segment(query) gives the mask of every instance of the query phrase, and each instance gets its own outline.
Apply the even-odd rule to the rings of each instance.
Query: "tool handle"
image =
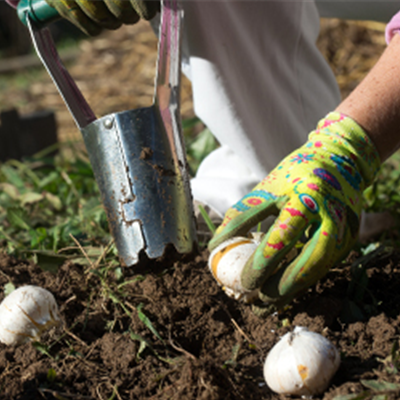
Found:
[[[47,4],[46,0],[20,0],[17,9],[18,15],[20,20],[27,26],[27,14],[39,29],[50,23],[56,20],[61,18],[59,14],[56,9]]]

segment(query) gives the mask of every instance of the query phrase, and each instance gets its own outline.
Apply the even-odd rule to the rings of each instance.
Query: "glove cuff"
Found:
[[[330,112],[324,119],[320,120],[315,131],[311,132],[309,136],[309,140],[315,146],[319,147],[329,143],[330,148],[340,145],[341,151],[337,152],[342,154],[344,149],[347,149],[347,155],[353,161],[362,177],[365,185],[364,189],[372,183],[376,176],[380,168],[381,163],[379,154],[374,144],[365,132],[362,127],[349,117],[343,114],[336,112]]]

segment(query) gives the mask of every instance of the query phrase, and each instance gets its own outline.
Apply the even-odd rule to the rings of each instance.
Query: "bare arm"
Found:
[[[354,119],[358,124],[362,126],[376,146],[380,155],[382,161],[384,161],[398,149],[400,148],[400,35],[396,34],[393,38],[377,63],[365,78],[349,96],[337,107],[336,111],[340,112]]]

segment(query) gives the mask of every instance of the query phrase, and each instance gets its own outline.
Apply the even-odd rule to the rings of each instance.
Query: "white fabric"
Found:
[[[195,200],[199,201],[212,207],[217,214],[222,217],[227,209],[245,194],[251,191],[259,181],[258,177],[244,164],[239,157],[226,146],[222,146],[211,153],[201,164],[195,179],[191,180],[192,192]]]
[[[315,45],[319,30],[319,10],[326,16],[354,17],[359,10],[364,18],[389,18],[396,10],[393,2],[374,2],[368,7],[358,7],[358,1],[330,1],[318,0],[318,8],[312,0],[284,1],[221,0],[205,1],[182,0],[184,11],[183,71],[192,80],[194,107],[196,113],[214,134],[223,147],[207,157],[192,182],[192,189],[194,198],[207,204],[221,214],[244,195],[284,157],[305,142],[308,134],[325,114],[335,109],[340,101],[340,94],[333,73]],[[366,15],[367,10],[372,16]]]

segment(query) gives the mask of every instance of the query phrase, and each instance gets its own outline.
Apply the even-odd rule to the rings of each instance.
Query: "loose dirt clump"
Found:
[[[353,252],[346,264],[331,271],[325,279],[298,299],[285,311],[262,318],[255,316],[250,306],[228,298],[214,281],[207,267],[207,250],[192,261],[161,266],[148,263],[145,270],[124,269],[124,278],[116,278],[111,269],[106,276],[67,261],[55,275],[42,270],[32,262],[17,260],[3,253],[0,258],[0,286],[11,282],[16,286],[27,284],[39,285],[51,291],[56,297],[64,322],[64,327],[46,334],[40,343],[29,343],[17,348],[0,345],[0,369],[1,399],[51,399],[58,398],[101,399],[276,399],[283,398],[271,392],[265,384],[262,373],[263,363],[268,352],[281,336],[296,325],[305,326],[328,337],[341,351],[342,363],[327,392],[318,398],[330,399],[339,394],[357,393],[363,390],[360,379],[383,379],[392,383],[399,380],[397,375],[391,375],[382,360],[389,356],[400,332],[399,303],[393,303],[398,296],[400,255],[390,250],[376,258],[378,262],[360,260],[367,278],[364,295],[361,303],[353,295],[355,264],[350,264],[359,256]],[[394,392],[387,398],[396,398]]]
[[[285,310],[262,319],[253,314],[251,307],[227,298],[208,272],[206,251],[192,261],[152,265],[149,261],[144,268],[123,269],[123,278],[117,268],[90,268],[69,262],[61,266],[56,274],[44,271],[36,264],[0,254],[0,288],[11,282],[17,287],[28,284],[38,285],[51,291],[57,299],[65,326],[43,336],[40,343],[29,343],[17,348],[0,345],[0,399],[26,400],[39,399],[218,399],[237,400],[284,399],[268,390],[261,371],[268,352],[280,337],[296,325],[302,325],[329,338],[341,352],[341,365],[326,393],[315,398],[329,400],[341,394],[360,393],[366,389],[359,380],[366,379],[400,383],[395,356],[400,329],[400,254],[389,249],[369,259],[359,259],[360,254],[353,252],[344,264],[337,266],[315,287],[307,291]],[[156,50],[156,38],[148,25],[142,23],[113,32],[106,32],[95,39],[82,42],[76,60],[69,65],[69,70],[97,115],[150,105],[153,96]],[[382,24],[345,22],[337,20],[323,20],[318,46],[334,71],[344,98],[360,82],[379,57],[385,47]],[[57,112],[60,140],[75,139],[79,134],[54,85],[45,74],[28,87],[13,85],[0,93],[0,107],[7,108],[17,104],[22,114],[50,108]],[[182,118],[193,117],[190,84],[183,79]],[[386,394],[388,399],[400,399],[400,391],[393,390]],[[142,159],[149,159],[149,153],[142,153]],[[0,300],[5,296],[0,289]]]

